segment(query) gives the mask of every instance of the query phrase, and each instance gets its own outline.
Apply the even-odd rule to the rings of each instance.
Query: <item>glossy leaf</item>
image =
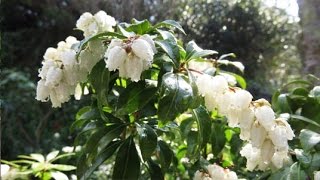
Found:
[[[320,134],[307,129],[303,129],[300,133],[299,137],[302,147],[305,151],[309,151],[316,145],[320,142]]]
[[[152,26],[148,20],[139,21],[135,19],[133,19],[132,24],[126,28],[126,31],[133,32],[137,33],[135,34],[139,34],[141,35],[146,33]]]
[[[216,54],[218,53],[217,51],[209,50],[204,50],[197,45],[194,41],[191,41],[187,44],[186,49],[186,60],[189,60],[198,58],[210,55]]]
[[[111,143],[108,146],[101,150],[99,154],[97,156],[93,161],[92,165],[88,168],[84,174],[80,179],[83,180],[88,179],[93,172],[99,166],[105,161],[111,157],[115,152],[118,148],[121,143],[120,141],[115,141]]]
[[[144,107],[154,96],[157,90],[157,88],[153,86],[148,85],[143,81],[141,81],[137,83],[131,83],[120,95],[117,105],[117,114],[122,115],[126,115],[137,111]]]
[[[168,53],[168,55],[173,61],[176,68],[179,67],[179,63],[180,59],[179,49],[176,43],[175,42],[170,40],[171,39],[165,39],[167,40],[155,41],[155,42],[167,55]]]
[[[164,180],[165,178],[164,179],[164,174],[163,174],[159,165],[153,161],[152,160],[148,160],[147,162],[149,166],[149,172],[151,180]]]
[[[167,20],[163,21],[159,23],[154,26],[155,28],[164,27],[172,27],[176,28],[181,32],[184,34],[186,34],[181,25],[177,22],[173,20]]]
[[[192,88],[182,75],[171,73],[166,73],[163,77],[161,86],[160,91],[160,98],[158,108],[158,119],[164,122],[171,121],[175,119],[177,115],[187,110],[192,103],[193,99],[193,93]]]
[[[52,151],[54,152],[50,152],[46,157],[46,161],[50,161],[55,158],[56,158],[59,153],[59,151]]]
[[[225,131],[224,126],[223,124],[216,123],[212,123],[211,137],[211,141],[212,149],[213,154],[217,156],[221,152],[225,145],[227,139],[226,139],[224,131]]]
[[[155,150],[157,146],[157,135],[155,131],[147,124],[144,124],[140,126],[139,125],[137,130],[139,135],[139,145],[142,156],[144,160],[148,159],[153,153]]]
[[[197,108],[192,110],[192,114],[198,125],[198,133],[199,135],[198,140],[198,144],[203,147],[208,143],[210,139],[211,129],[211,121],[209,113],[204,106],[200,106]]]
[[[199,150],[201,144],[200,144],[199,140],[198,136],[199,138],[199,132],[195,131],[192,131],[192,130],[188,133],[187,140],[187,153],[188,157],[193,158],[198,158],[200,150],[200,148]]]
[[[159,142],[158,140],[158,146],[157,150],[158,154],[160,160],[161,168],[166,171],[170,166],[171,163],[173,159],[173,155],[174,155],[171,149],[164,141],[160,140]]]
[[[173,34],[171,32],[158,29],[157,30],[157,31],[161,36],[163,39],[164,40],[168,39],[169,40],[175,42],[177,42],[177,40]]]
[[[76,169],[76,167],[71,165],[56,164],[52,164],[50,167],[53,169],[55,169],[61,171],[71,171]]]
[[[138,153],[136,149],[134,141],[132,136],[130,136],[120,147],[117,154],[114,167],[113,175],[113,179],[138,179],[138,178],[140,174],[140,161]]]

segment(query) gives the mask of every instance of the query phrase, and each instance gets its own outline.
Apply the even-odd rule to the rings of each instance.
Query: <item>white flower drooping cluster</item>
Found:
[[[47,101],[50,99],[53,107],[61,107],[61,104],[68,101],[71,95],[75,95],[76,99],[80,99],[82,92],[82,88],[78,83],[87,81],[87,76],[97,62],[101,60],[106,49],[101,39],[89,41],[85,49],[80,52],[78,60],[76,58],[76,50],[73,49],[72,46],[79,43],[77,39],[71,36],[70,36],[64,41],[59,42],[57,48],[48,48],[45,53],[44,58],[43,65],[39,73],[40,81],[38,82],[36,99],[43,102]],[[116,25],[113,17],[109,16],[103,11],[100,11],[93,16],[89,13],[84,13],[77,22],[77,28],[83,31],[85,37],[104,31],[113,31],[112,26]]]
[[[75,57],[76,53],[71,47],[75,44],[79,42],[74,37],[70,36],[64,41],[59,42],[57,48],[48,48],[45,53],[43,57],[44,57],[43,65],[39,72],[39,76],[41,79],[38,83],[37,90],[37,94],[36,99],[43,102],[47,101],[50,97],[53,107],[60,107],[62,103],[66,102],[70,99],[70,95],[74,94],[77,83],[78,78],[82,76],[78,69],[78,64]]]
[[[228,120],[228,125],[231,127],[239,127],[241,131],[239,136],[243,140],[248,141],[248,144],[244,146],[241,152],[240,152],[242,156],[246,157],[248,170],[253,170],[257,168],[261,170],[265,170],[269,167],[281,168],[285,162],[289,160],[288,151],[289,147],[288,144],[288,140],[293,140],[294,134],[290,126],[285,119],[280,118],[276,119],[275,114],[270,105],[265,99],[260,99],[256,101],[252,101],[252,95],[247,91],[237,87],[229,87],[226,78],[220,75],[214,76],[204,74],[197,77],[197,85],[200,94],[204,96],[206,107],[210,110],[216,109],[220,114],[226,116]]]
[[[105,54],[106,67],[111,71],[119,70],[119,76],[125,78],[129,78],[133,81],[139,81],[140,79],[141,73],[145,70],[149,69],[152,65],[153,57],[156,52],[155,44],[151,37],[146,34],[142,36],[137,36],[128,38],[127,40],[113,39],[110,44]]]
[[[237,174],[235,172],[228,170],[230,169],[225,169],[215,164],[211,165],[210,165],[207,167],[208,173],[199,171],[199,170],[195,173],[194,180],[238,180]]]
[[[114,17],[107,15],[107,13],[103,11],[99,11],[94,15],[88,12],[83,13],[77,21],[76,23],[76,27],[84,32],[84,37],[88,37],[96,34],[102,32],[109,31],[113,31],[113,26],[117,25],[116,24]]]

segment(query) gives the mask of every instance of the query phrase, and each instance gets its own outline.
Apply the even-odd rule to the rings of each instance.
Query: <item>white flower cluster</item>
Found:
[[[247,168],[252,171],[256,168],[261,170],[265,170],[269,167],[282,168],[284,163],[290,159],[288,155],[288,140],[293,140],[294,134],[290,126],[285,119],[281,118],[276,119],[275,114],[267,100],[261,99],[252,102],[252,96],[248,91],[235,87],[229,87],[227,79],[224,76],[218,75],[214,77],[206,74],[197,77],[197,85],[200,94],[204,96],[206,107],[210,110],[216,109],[220,114],[226,116],[228,120],[228,125],[231,127],[239,127],[241,131],[240,135],[240,139],[248,141],[248,144],[244,146],[240,153],[247,159]]]
[[[114,18],[108,15],[107,14],[107,13],[103,11],[99,11],[94,15],[88,12],[82,14],[76,23],[76,27],[84,32],[84,37],[88,37],[96,34],[102,32],[109,31],[113,31],[113,26],[117,25],[116,24],[116,22]]]
[[[155,44],[151,37],[146,34],[142,36],[137,36],[128,38],[127,40],[113,39],[110,44],[105,54],[105,58],[106,66],[110,71],[115,71],[117,68],[119,71],[119,76],[125,78],[129,78],[133,81],[139,81],[140,79],[141,73],[145,70],[149,69],[152,65],[153,57],[156,52]]]
[[[79,43],[74,37],[69,36],[66,41],[62,41],[58,43],[58,48],[53,48],[51,47],[47,49],[43,57],[44,57],[43,65],[39,72],[39,76],[42,79],[38,81],[36,99],[40,101],[45,102],[50,98],[53,107],[60,107],[62,103],[69,101],[71,95],[79,92],[79,89],[80,88],[76,88],[78,83],[86,81],[87,75],[91,70],[94,65],[102,58],[103,51],[105,50],[101,41],[92,41],[88,43],[88,47],[80,53],[79,62],[76,59],[76,51],[72,49],[72,45]],[[77,92],[74,90],[78,90]]]
[[[71,46],[79,42],[73,37],[69,36],[66,40],[59,42],[57,48],[48,48],[45,53],[43,57],[44,57],[43,65],[39,72],[39,76],[42,79],[38,82],[36,99],[40,101],[47,101],[50,96],[53,107],[60,107],[61,103],[67,102],[72,94],[73,94],[76,86],[77,81],[75,80],[79,78],[77,71],[74,71],[78,65],[77,64],[75,56],[76,54],[75,50],[71,49]]]
[[[76,50],[71,47],[79,42],[77,39],[71,36],[70,36],[64,41],[59,42],[57,48],[53,48],[51,47],[47,49],[43,57],[44,57],[43,65],[39,73],[40,81],[38,81],[37,92],[36,99],[43,102],[47,101],[50,99],[53,107],[61,107],[61,104],[68,101],[71,95],[75,95],[75,99],[80,99],[82,93],[82,89],[78,82],[86,82],[88,74],[96,63],[102,59],[106,48],[101,40],[93,40],[88,43],[86,48],[80,52],[78,60],[76,58]],[[115,20],[102,11],[100,11],[93,16],[89,13],[84,13],[77,22],[77,28],[83,31],[85,37],[95,34],[102,31],[113,31],[112,26],[115,26]]]
[[[235,172],[228,170],[230,169],[225,169],[215,164],[211,165],[210,164],[207,168],[208,173],[199,171],[199,170],[195,173],[194,178],[194,180],[238,180],[237,174]]]

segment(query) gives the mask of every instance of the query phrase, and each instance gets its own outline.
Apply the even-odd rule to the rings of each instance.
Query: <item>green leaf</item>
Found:
[[[225,131],[225,128],[223,124],[214,122],[215,123],[212,123],[211,137],[212,153],[217,156],[217,155],[221,154],[220,153],[223,149],[225,145],[227,139],[226,139],[224,131]]]
[[[198,140],[198,144],[203,147],[208,143],[210,139],[211,129],[211,121],[209,113],[204,106],[200,106],[197,108],[192,110],[192,114],[198,125],[198,133],[199,135]]]
[[[57,157],[57,156],[59,153],[59,151],[52,151],[54,152],[50,152],[46,157],[46,161],[49,162],[56,157]]]
[[[72,123],[71,128],[70,126],[70,131],[73,132],[77,128],[82,128],[88,124],[92,120],[99,119],[100,117],[99,110],[97,108],[89,107],[91,106],[86,106],[78,111],[76,115],[76,121]]]
[[[190,108],[195,108],[199,106],[201,104],[202,98],[199,94],[198,87],[196,83],[196,77],[194,77],[194,75],[188,70],[186,71],[188,72],[189,84],[191,85],[193,93],[193,100],[191,105]]]
[[[31,157],[35,160],[39,162],[45,162],[45,159],[43,155],[41,154],[37,154],[33,153],[35,154],[30,154]]]
[[[301,130],[299,137],[302,147],[305,151],[309,151],[316,145],[320,142],[320,134],[317,133],[307,129],[302,129],[304,130]]]
[[[107,119],[104,114],[102,110],[104,105],[108,105],[107,95],[109,90],[109,84],[110,72],[105,67],[105,63],[104,61],[100,61],[94,66],[89,76],[89,78],[90,82],[94,89],[97,95],[97,99],[99,111],[102,119],[106,120]]]
[[[161,36],[163,39],[164,40],[168,39],[169,40],[175,42],[177,42],[177,39],[176,38],[171,32],[158,29],[157,30],[157,31]]]
[[[186,138],[191,129],[193,124],[195,120],[194,118],[190,117],[188,118],[183,120],[181,123],[179,127],[180,127],[180,131],[181,131],[183,137]]]
[[[159,142],[158,140],[158,145],[157,149],[159,156],[161,166],[164,171],[165,171],[169,168],[171,163],[173,159],[174,154],[173,153],[171,149],[164,141],[160,140]]]
[[[227,53],[229,54],[224,54],[219,57],[218,60],[222,60],[228,57],[236,58],[236,55],[233,53]]]
[[[309,167],[308,166],[308,171],[311,172],[315,172],[313,171],[319,170],[320,166],[320,153],[318,150],[317,152],[313,154],[311,163]]]
[[[312,83],[308,81],[302,80],[296,80],[292,81],[284,85],[281,89],[282,90],[289,87],[289,86],[294,85],[301,85],[302,86],[303,85],[307,87],[312,86]]]
[[[123,131],[125,129],[125,125],[123,124],[111,124],[111,125],[104,127],[98,128],[90,137],[87,141],[84,148],[84,152],[88,153],[91,158],[97,150],[100,144],[99,142],[101,142],[102,145],[100,146],[103,148],[107,146],[112,140],[120,136],[120,135]]]
[[[160,90],[160,98],[158,106],[158,119],[164,122],[171,121],[175,119],[177,115],[187,110],[192,103],[193,99],[193,93],[192,88],[182,75],[171,73],[165,73],[167,74],[163,75],[162,82]]]
[[[96,40],[102,38],[111,38],[109,37],[113,38],[116,37],[122,39],[126,38],[127,37],[120,34],[113,32],[105,32],[97,34],[96,34],[86,38],[79,42],[81,43],[78,44],[77,51],[77,57],[76,55],[77,59],[80,54],[80,51],[85,48],[87,44],[91,41]]]
[[[86,154],[83,152],[82,152],[79,157],[77,163],[76,173],[78,178],[83,176],[83,175],[87,170],[89,168],[89,164],[88,166],[86,159],[87,160]]]
[[[176,28],[181,32],[184,34],[186,34],[181,25],[177,22],[173,20],[166,20],[164,21],[163,21],[155,25],[154,28],[165,27],[172,27]]]
[[[120,95],[117,105],[117,111],[116,113],[120,115],[126,115],[137,111],[144,107],[154,96],[157,90],[157,88],[146,84],[144,81],[140,81],[136,83],[131,83]]]
[[[166,40],[156,41],[154,42],[172,59],[176,68],[180,67],[179,66],[180,57],[179,48],[177,44],[175,42],[168,39],[164,39]]]
[[[57,156],[49,161],[49,162],[53,162],[59,159],[71,156],[75,155],[75,153],[68,153],[66,154],[62,154],[58,156]]]
[[[50,167],[53,169],[55,169],[61,171],[71,171],[76,169],[76,167],[71,165],[56,164],[52,164]]]
[[[291,165],[288,176],[287,177],[288,180],[306,180],[307,178],[307,176],[305,172],[301,169],[300,164],[301,163],[296,162],[292,165]]]
[[[198,158],[200,150],[199,148],[201,144],[199,144],[199,137],[198,139],[199,135],[199,132],[195,131],[192,131],[192,130],[188,133],[187,140],[187,154],[189,158]]]
[[[221,71],[221,72],[232,75],[233,76],[234,76],[237,82],[242,89],[246,89],[247,83],[246,85],[246,80],[241,76],[237,74],[225,71]]]
[[[278,100],[279,95],[281,94],[279,90],[277,90],[273,93],[272,98],[272,102],[271,100],[272,104],[272,108],[276,111],[280,110],[279,109]]]
[[[126,30],[126,31],[131,32],[136,32],[134,33],[139,34],[141,35],[147,33],[152,27],[152,26],[148,20],[139,21],[135,19],[132,20],[133,24],[127,27]]]
[[[147,162],[149,166],[149,169],[148,169],[150,176],[151,180],[164,180],[165,178],[164,179],[164,174],[163,174],[159,165],[153,161],[152,160],[148,160]]]
[[[290,115],[290,118],[296,119],[309,123],[318,127],[320,127],[320,124],[319,124],[316,122],[310,119],[303,116],[297,115]]]
[[[84,180],[89,178],[91,174],[95,171],[97,167],[101,165],[101,164],[112,156],[118,148],[120,146],[121,142],[122,141],[113,141],[115,142],[111,142],[108,146],[101,150],[99,154],[97,156],[93,161],[92,165],[88,168],[81,178],[78,179]]]
[[[138,178],[140,174],[140,161],[138,153],[136,149],[135,144],[133,140],[133,136],[130,136],[121,146],[118,151],[115,162],[113,174],[113,179],[138,179]]]
[[[298,160],[304,168],[308,168],[309,167],[312,160],[312,156],[308,153],[305,152],[301,149],[295,149],[294,151]]]
[[[121,25],[118,25],[117,27],[122,34],[127,37],[131,37],[135,35],[135,33],[126,31]]]
[[[290,110],[290,106],[287,99],[287,95],[285,94],[280,94],[278,97],[277,104],[278,102],[279,111],[280,109],[281,113],[292,113],[291,108]]]
[[[140,126],[137,126],[137,129],[139,137],[139,145],[143,159],[145,160],[149,158],[153,153],[155,150],[157,146],[157,135],[155,131],[148,125],[146,124],[144,124]]]
[[[209,50],[204,50],[197,45],[194,41],[191,41],[187,44],[186,49],[186,58],[187,62],[189,60],[195,59],[206,56],[214,54],[215,54],[219,53],[217,51]]]

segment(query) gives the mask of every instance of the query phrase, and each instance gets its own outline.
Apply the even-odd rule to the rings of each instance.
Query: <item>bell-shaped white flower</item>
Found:
[[[212,180],[209,176],[209,175],[205,173],[198,170],[198,172],[197,170],[194,176],[193,180]]]
[[[57,83],[58,85],[61,79],[62,79],[63,73],[61,69],[57,67],[50,67],[48,71],[46,76],[46,80],[45,85],[49,87],[53,87],[57,85]]]
[[[290,125],[287,121],[286,119],[282,118],[277,118],[275,121],[278,127],[279,126],[285,127],[286,131],[286,133],[285,133],[288,140],[292,140],[295,135]]]
[[[153,57],[154,53],[151,46],[150,45],[147,41],[140,38],[139,38],[135,40],[134,40],[131,47],[134,54],[140,58],[146,61],[150,61],[149,62],[153,60]]]
[[[84,36],[87,37],[91,36],[98,33],[106,31],[113,31],[113,26],[117,25],[116,24],[116,22],[114,18],[108,15],[103,11],[100,11],[93,15],[92,14],[87,12],[82,14],[78,20],[77,19],[76,27],[84,32]]]
[[[268,139],[264,141],[261,148],[261,160],[259,165],[259,169],[264,171],[265,170],[268,168],[271,161],[272,156],[273,157],[275,150],[273,143],[269,140]]]
[[[113,26],[117,25],[116,24],[116,22],[114,18],[108,15],[107,14],[107,13],[103,11],[98,11],[100,12],[97,12],[94,16],[95,19],[98,25],[99,25],[100,31],[113,31]]]
[[[154,41],[153,40],[150,35],[146,34],[143,35],[139,38],[142,39],[149,43],[149,44],[152,49],[154,53],[158,53],[157,52]]]
[[[242,156],[246,157],[247,161],[247,162],[246,166],[249,171],[253,171],[257,166],[260,162],[261,153],[259,149],[254,147],[249,143],[245,145],[240,152],[241,156]]]
[[[208,169],[209,174],[212,179],[224,179],[225,173],[223,168],[215,164],[211,165],[208,165],[207,169]]]
[[[289,161],[288,152],[286,151],[276,151],[273,156],[271,160],[274,166],[279,169],[282,168],[285,162]]]
[[[265,140],[266,136],[267,138],[267,133],[263,126],[261,126],[259,122],[255,121],[257,122],[254,122],[251,128],[251,134],[250,134],[252,146],[257,147],[261,147],[261,146]]]
[[[269,131],[269,136],[275,146],[276,146],[280,149],[286,149],[288,148],[287,137],[287,132],[285,127],[283,126],[275,126],[273,130]]]
[[[57,49],[51,47],[47,48],[47,49],[43,57],[45,61],[52,60],[58,59],[57,58]]]
[[[240,115],[239,113],[239,127],[242,129],[251,129],[251,127],[254,121],[254,110],[251,108],[245,108],[243,109],[242,110]]]
[[[255,110],[255,114],[256,118],[259,122],[265,129],[269,131],[270,130],[275,126],[275,114],[271,107],[266,105],[262,105],[264,106],[257,107]]]
[[[45,79],[47,75],[48,71],[51,67],[55,67],[56,65],[56,63],[52,60],[46,60],[42,62],[42,67],[39,71],[39,75],[37,75],[43,79]]]
[[[225,175],[224,179],[227,180],[238,180],[238,177],[236,173],[232,171],[227,171],[225,174]]]
[[[228,90],[228,84],[225,78],[224,77],[219,75],[214,77],[206,74],[203,74],[197,78],[196,82],[197,88],[198,86],[199,93],[205,97],[205,104],[208,110],[212,110],[213,108],[217,108],[219,104],[223,104],[221,103],[219,103],[220,98],[217,96],[222,96],[224,92]]]
[[[140,37],[134,37],[128,38],[128,41],[122,41],[118,39],[114,39],[110,42],[109,46],[104,55],[106,64],[106,67],[110,70],[108,71],[113,71],[117,69],[119,70],[119,76],[125,78],[129,78],[133,81],[139,81],[141,75],[143,71],[149,69],[152,64],[154,52],[153,48],[154,44],[153,40],[148,36],[142,36]],[[143,37],[148,40],[140,38]]]
[[[126,51],[122,48],[118,46],[115,46],[108,52],[107,57],[105,60],[106,64],[106,66],[109,70],[110,71],[116,71],[114,70],[119,69],[120,65],[122,65],[127,58],[128,57]]]
[[[46,80],[43,79],[39,80],[37,86],[36,99],[43,102],[47,101],[49,97],[50,93],[50,88],[45,85],[45,81]]]
[[[136,56],[132,56],[127,58],[124,63],[125,64],[126,74],[127,72],[126,76],[131,79],[131,80],[136,82],[140,80],[141,73],[143,72],[143,61]]]

